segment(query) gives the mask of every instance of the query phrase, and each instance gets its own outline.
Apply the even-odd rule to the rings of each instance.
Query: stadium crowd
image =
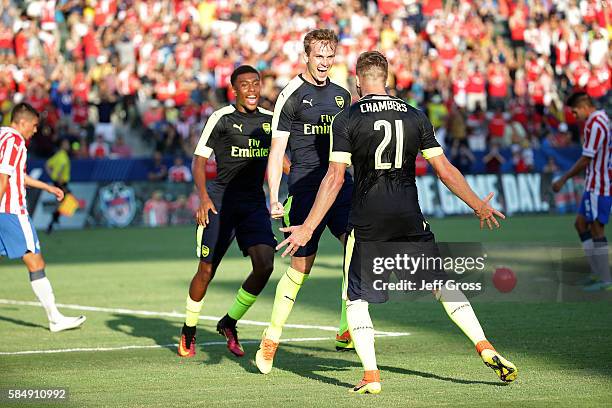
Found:
[[[132,150],[124,141],[135,136],[142,138],[149,148],[173,156],[190,156],[206,119],[215,108],[233,99],[228,79],[235,66],[248,63],[263,72],[262,106],[271,110],[279,90],[302,69],[303,34],[321,26],[335,30],[341,39],[331,77],[357,95],[351,81],[357,55],[364,50],[379,49],[391,63],[389,87],[395,94],[427,112],[441,142],[459,168],[469,170],[477,152],[486,152],[482,159],[487,172],[497,172],[508,157],[499,153],[510,148],[514,170],[521,173],[533,168],[533,149],[545,143],[557,148],[579,143],[579,125],[562,103],[570,91],[583,87],[603,108],[609,108],[610,80],[609,36],[612,31],[612,15],[606,1],[582,0],[467,0],[443,2],[439,0],[320,1],[282,0],[185,0],[0,0],[0,109],[4,125],[13,103],[25,100],[43,113],[44,121],[33,141],[32,150],[39,156],[49,156],[62,138],[71,140],[74,158],[132,157]]]

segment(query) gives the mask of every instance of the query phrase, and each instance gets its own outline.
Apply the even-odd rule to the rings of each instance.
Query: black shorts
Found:
[[[321,236],[327,226],[332,234],[337,238],[346,233],[351,206],[352,184],[344,184],[332,206],[317,228],[314,231],[310,240],[304,247],[300,247],[294,256],[299,257],[306,257],[315,254],[318,249],[318,244]],[[283,226],[300,225],[304,223],[316,199],[317,191],[309,191],[290,195],[284,203],[285,215],[283,218]],[[285,233],[285,238],[291,234]]]
[[[225,204],[221,209],[218,205],[218,215],[209,211],[209,223],[206,227],[198,225],[196,231],[196,252],[201,261],[218,265],[235,237],[239,247],[244,256],[248,255],[248,249],[253,246],[261,244],[275,247],[277,242],[273,233],[269,212],[264,202],[255,204],[248,202],[242,201],[229,204]]]
[[[439,256],[439,252],[436,244],[434,235],[427,224],[425,231],[389,241],[367,242],[360,242],[355,239],[355,231],[351,230],[345,242],[344,257],[344,276],[343,299],[352,301],[363,300],[372,303],[385,303],[389,298],[388,290],[380,290],[380,284],[374,286],[374,281],[389,282],[391,273],[376,275],[370,270],[362,269],[362,262],[368,262],[371,256],[372,246],[394,243],[403,248],[411,248],[415,252],[411,255],[417,257],[424,252],[429,256]],[[422,281],[446,280],[448,277],[443,269],[420,271],[415,274],[406,273],[402,274],[394,272],[398,280],[409,280],[415,282],[420,287]],[[405,244],[407,243],[415,243],[414,247]]]

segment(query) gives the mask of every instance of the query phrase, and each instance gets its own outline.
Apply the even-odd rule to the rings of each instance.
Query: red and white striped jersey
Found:
[[[588,118],[585,124],[584,131],[584,139],[582,155],[592,159],[587,168],[585,184],[585,190],[599,195],[608,196],[612,195],[611,170],[610,166],[611,164],[612,142],[610,132],[610,125],[609,118],[603,110],[599,110],[592,113]]]
[[[25,172],[27,156],[27,150],[24,138],[15,130],[9,127],[0,127],[0,173],[9,175],[8,183],[5,191],[0,201],[0,213],[6,213],[27,215],[25,181]]]

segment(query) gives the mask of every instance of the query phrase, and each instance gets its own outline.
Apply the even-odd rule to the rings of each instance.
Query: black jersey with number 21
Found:
[[[330,161],[354,165],[354,185],[350,222],[360,234],[376,240],[367,230],[380,230],[380,225],[373,227],[375,222],[391,224],[404,220],[415,220],[408,223],[415,231],[404,231],[408,234],[423,231],[423,219],[419,205],[415,176],[415,161],[420,151],[426,159],[442,154],[442,150],[435,138],[433,127],[425,114],[421,111],[412,107],[401,99],[386,95],[368,95],[335,116],[332,123]]]

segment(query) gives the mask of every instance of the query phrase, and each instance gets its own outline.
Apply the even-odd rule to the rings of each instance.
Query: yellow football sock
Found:
[[[290,267],[286,271],[279,281],[276,290],[275,300],[273,306],[270,324],[266,332],[266,337],[276,342],[280,340],[283,327],[287,320],[290,314],[298,292],[308,276]]]
[[[198,302],[191,299],[188,294],[186,301],[186,313],[185,324],[190,327],[196,326],[198,321],[200,312],[202,308],[203,299]]]

